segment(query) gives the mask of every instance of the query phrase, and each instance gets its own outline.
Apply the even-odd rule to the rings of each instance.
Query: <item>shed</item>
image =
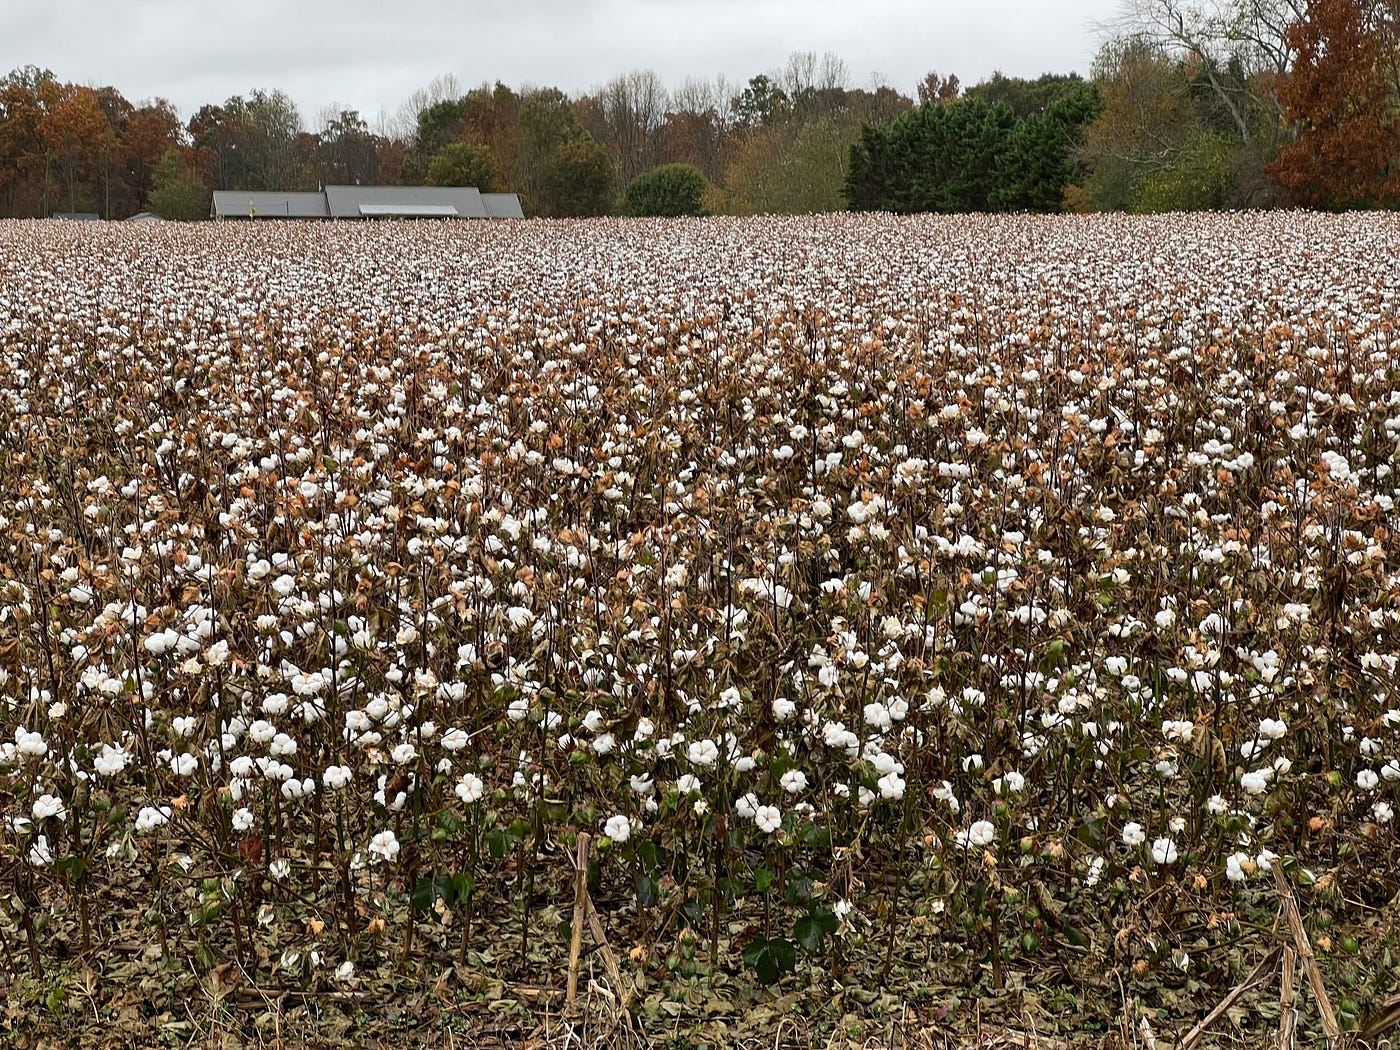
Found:
[[[325,197],[330,217],[339,219],[378,218],[486,218],[487,214],[479,190],[469,187],[374,186],[326,186]]]
[[[288,192],[232,190],[217,190],[213,192],[212,216],[219,219],[308,219],[329,217],[326,195],[320,192]]]
[[[482,193],[480,196],[488,218],[519,219],[524,219],[522,206],[518,194],[512,193]]]

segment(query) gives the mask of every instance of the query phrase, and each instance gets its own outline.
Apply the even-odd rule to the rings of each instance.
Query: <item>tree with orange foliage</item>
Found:
[[[1296,139],[1283,145],[1271,171],[1298,205],[1332,209],[1400,204],[1400,112],[1397,108],[1400,64],[1400,8],[1394,0],[1309,0],[1305,15],[1289,28],[1289,41],[1296,50],[1295,64],[1279,85],[1279,98],[1296,131]]]
[[[86,176],[96,173],[117,144],[116,136],[100,104],[98,94],[91,88],[63,84],[59,98],[45,113],[40,126],[40,134],[50,153],[57,162],[67,190],[68,211],[77,210],[79,182]]]

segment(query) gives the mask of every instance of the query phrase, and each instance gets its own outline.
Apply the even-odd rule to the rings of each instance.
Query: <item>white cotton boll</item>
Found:
[[[1244,864],[1253,865],[1253,861],[1248,854],[1238,850],[1226,857],[1226,871],[1227,879],[1232,882],[1245,882],[1248,876]]]
[[[280,790],[282,797],[289,800],[296,800],[314,793],[315,783],[311,778],[300,780],[294,777],[290,777],[282,783]]]
[[[753,792],[748,792],[734,801],[734,811],[741,819],[754,819],[759,805],[757,797]]]
[[[348,766],[340,765],[330,765],[325,770],[322,777],[322,781],[325,787],[334,791],[344,787],[352,780],[352,771]]]
[[[1377,787],[1380,778],[1374,770],[1368,769],[1361,769],[1356,776],[1356,784],[1362,791],[1372,791]]]
[[[1123,843],[1130,848],[1134,848],[1142,844],[1146,838],[1145,831],[1138,822],[1130,822],[1124,826],[1121,836]]]
[[[984,819],[974,822],[967,830],[967,843],[969,847],[986,848],[994,844],[996,840],[996,832],[995,825],[990,821]]]
[[[682,775],[676,780],[675,785],[676,789],[682,794],[689,794],[701,789],[701,781],[693,774],[688,773]]]
[[[469,742],[469,736],[463,729],[453,727],[446,731],[439,741],[440,746],[449,751],[455,752],[464,748]]]
[[[48,794],[42,794],[33,804],[31,812],[34,822],[41,822],[50,818],[61,820],[66,818],[67,812],[62,800],[55,796]]]
[[[791,719],[795,715],[797,708],[794,702],[785,698],[780,697],[773,700],[772,705],[772,712],[775,719],[780,722],[785,722]]]
[[[234,831],[239,832],[245,832],[252,828],[254,824],[254,815],[252,811],[245,807],[241,807],[233,812],[231,819],[231,825]]]
[[[94,769],[100,775],[106,777],[113,777],[122,772],[128,763],[128,757],[124,750],[108,746],[104,748],[94,761]]]
[[[185,777],[192,775],[198,769],[198,760],[192,755],[188,753],[182,753],[181,755],[172,757],[170,761],[170,767],[176,776]]]
[[[795,795],[801,793],[807,786],[807,777],[801,770],[790,769],[780,777],[780,785],[787,793]]]
[[[771,835],[781,827],[781,812],[777,807],[769,805],[761,805],[756,808],[754,815],[755,824],[762,833]]]
[[[1287,732],[1287,724],[1281,719],[1264,718],[1259,722],[1258,731],[1260,737],[1271,740],[1277,740],[1283,738]]]
[[[269,754],[278,757],[295,754],[297,750],[297,743],[290,735],[281,732],[277,732],[268,746]]]
[[[465,804],[472,804],[484,797],[484,783],[481,778],[472,773],[465,773],[459,781],[454,790],[458,798]]]
[[[48,752],[48,746],[40,733],[27,731],[23,726],[17,726],[15,732],[16,750],[23,756],[39,758],[45,756]]]
[[[145,833],[168,823],[171,816],[171,808],[167,806],[153,807],[144,807],[139,811],[135,824],[135,830],[139,833]]]
[[[53,863],[54,857],[49,840],[46,835],[39,834],[32,844],[27,856],[30,864],[35,867],[46,867]]]
[[[607,820],[604,826],[604,835],[616,843],[625,843],[630,838],[631,826],[629,819],[623,815],[614,815]]]
[[[888,729],[891,724],[889,713],[884,704],[877,702],[872,702],[864,706],[864,719],[867,726],[874,729],[881,730]]]
[[[878,779],[877,787],[882,797],[888,800],[898,800],[903,798],[905,790],[906,782],[897,773],[893,771]]]
[[[272,741],[277,734],[276,726],[265,720],[255,720],[248,728],[248,733],[251,739],[259,744],[266,744]]]
[[[1152,848],[1153,861],[1159,865],[1170,865],[1178,859],[1178,851],[1175,842],[1170,838],[1165,837],[1154,840]]]
[[[1007,792],[1018,793],[1024,790],[1025,784],[1025,776],[1014,770],[1008,772],[1003,776],[994,779],[994,789],[1001,794],[1003,787]]]
[[[898,771],[902,772],[902,768],[893,756],[882,751],[870,756],[870,762],[875,771],[882,775]]]
[[[694,765],[705,767],[713,765],[719,757],[719,750],[717,744],[712,740],[707,738],[700,741],[693,742],[688,746],[687,755],[690,762]]]
[[[385,830],[373,836],[368,847],[371,854],[386,860],[392,861],[400,851],[400,844],[392,830]]]
[[[1239,749],[1241,756],[1247,760],[1255,757],[1261,754],[1268,746],[1268,741],[1264,740],[1248,740],[1241,744]]]
[[[1260,769],[1247,772],[1241,775],[1240,784],[1243,790],[1249,794],[1259,794],[1266,790],[1272,770]]]

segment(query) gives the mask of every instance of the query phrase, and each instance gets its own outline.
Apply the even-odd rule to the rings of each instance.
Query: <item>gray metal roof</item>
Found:
[[[126,218],[124,221],[139,224],[154,224],[168,222],[165,219],[149,211],[142,211]]]
[[[523,211],[518,194],[512,193],[481,193],[481,199],[488,217],[495,218],[524,219]]]
[[[487,218],[480,191],[471,187],[371,186],[326,186],[325,194],[330,216],[334,218],[359,218],[370,213],[361,211],[363,206],[388,206],[391,210],[386,214],[409,215],[411,209],[427,206],[449,206],[455,209],[458,218]],[[420,210],[415,214],[423,215],[428,214]]]
[[[330,215],[325,194],[318,192],[290,192],[227,190],[216,190],[213,194],[213,215],[217,218],[326,218]]]

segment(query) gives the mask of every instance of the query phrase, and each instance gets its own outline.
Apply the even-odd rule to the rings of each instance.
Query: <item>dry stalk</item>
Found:
[[[1283,959],[1281,979],[1280,1012],[1278,1043],[1278,1050],[1293,1050],[1297,1021],[1295,976],[1296,964],[1296,956],[1292,946],[1286,944],[1283,948]]]
[[[1273,863],[1271,868],[1279,896],[1282,910],[1291,930],[1295,947],[1301,959],[1304,972],[1316,998],[1329,1046],[1336,1046],[1341,1040],[1341,1029],[1329,998],[1303,925],[1294,895],[1283,873],[1281,864]]]
[[[1218,1003],[1216,1007],[1183,1038],[1180,1044],[1180,1050],[1191,1050],[1213,1023],[1226,1013],[1245,992],[1273,970],[1278,961],[1282,949],[1276,947],[1262,960]]]
[[[587,877],[590,837],[586,832],[580,832],[578,836],[575,878],[575,894],[568,971],[566,1002],[571,1005],[576,1001],[583,928],[588,907]]]

